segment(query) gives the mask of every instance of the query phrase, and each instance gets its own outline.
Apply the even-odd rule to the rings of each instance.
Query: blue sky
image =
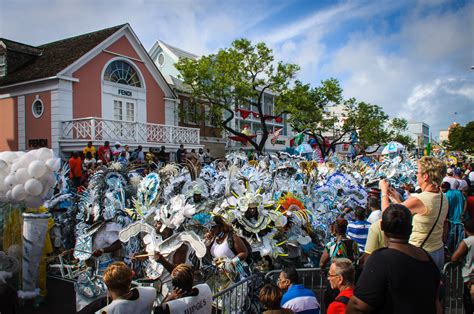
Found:
[[[334,77],[340,80],[346,96],[380,105],[392,117],[403,117],[410,120],[427,122],[432,128],[433,136],[437,136],[440,129],[444,129],[455,120],[462,124],[474,120],[474,71],[469,68],[474,65],[474,1],[427,0],[367,1],[265,0],[241,1],[203,0],[199,1],[177,0],[158,1],[148,0],[55,0],[0,0],[0,36],[34,45],[129,22],[147,50],[158,39],[197,54],[207,54],[229,46],[234,39],[244,37],[255,41],[264,41],[273,49],[277,60],[299,64],[301,68],[297,79],[316,85],[323,79]]]

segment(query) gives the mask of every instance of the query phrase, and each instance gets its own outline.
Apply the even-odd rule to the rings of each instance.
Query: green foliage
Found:
[[[264,43],[258,43],[254,45],[247,39],[238,39],[233,42],[230,48],[220,50],[217,54],[213,54],[201,57],[197,60],[191,59],[180,59],[176,67],[180,72],[180,77],[189,88],[194,99],[212,108],[212,116],[221,118],[214,123],[220,123],[222,127],[234,135],[244,137],[261,153],[269,134],[263,113],[264,93],[269,92],[275,95],[278,102],[279,95],[287,92],[290,83],[299,69],[298,65],[279,62],[275,64],[272,52]],[[228,124],[234,117],[233,108],[237,105],[248,106],[260,114],[260,120],[263,134],[259,144],[238,130],[234,130]]]
[[[474,153],[474,121],[467,123],[464,127],[460,125],[450,130],[449,136],[449,140],[448,149],[456,151],[464,151],[470,153]]]
[[[279,110],[289,112],[290,116],[289,120],[293,128],[299,132],[303,132],[314,137],[324,157],[338,144],[352,144],[350,138],[351,134],[357,134],[359,147],[364,151],[372,145],[382,145],[400,133],[386,129],[388,117],[379,106],[357,101],[353,98],[344,101],[339,83],[336,79],[332,78],[322,81],[320,86],[312,88],[308,85],[297,81],[292,89],[287,91],[278,104]],[[392,123],[396,129],[406,129],[406,121],[399,119],[395,119]],[[332,108],[339,108],[337,113]]]

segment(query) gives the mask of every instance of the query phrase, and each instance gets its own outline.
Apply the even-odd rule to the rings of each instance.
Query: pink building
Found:
[[[110,28],[58,41],[35,47],[5,39],[0,39],[0,151],[9,150],[26,150],[42,146],[46,146],[62,153],[82,149],[89,140],[97,147],[107,140],[113,145],[118,140],[122,145],[129,144],[131,148],[141,145],[146,149],[164,145],[173,152],[181,143],[190,148],[201,148],[198,128],[179,127],[175,111],[179,101],[129,25],[125,24]]]

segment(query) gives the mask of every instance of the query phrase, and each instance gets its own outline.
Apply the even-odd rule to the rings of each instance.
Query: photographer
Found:
[[[419,194],[413,194],[408,199],[403,202],[400,194],[392,187],[390,187],[387,180],[380,181],[379,185],[381,192],[382,212],[390,205],[390,201],[394,203],[401,203],[409,209],[413,216],[413,229],[410,238],[410,243],[427,251],[431,256],[441,271],[444,263],[444,245],[442,240],[443,232],[443,225],[447,215],[448,209],[448,201],[440,189],[441,184],[443,179],[446,174],[446,165],[440,160],[434,157],[425,156],[418,161],[417,182],[422,192]]]

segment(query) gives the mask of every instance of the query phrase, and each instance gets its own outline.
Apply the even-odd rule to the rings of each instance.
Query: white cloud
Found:
[[[401,19],[401,30],[388,35],[371,30],[357,34],[352,34],[346,44],[334,53],[327,64],[322,67],[323,71],[337,77],[344,77],[343,85],[346,96],[353,96],[360,100],[366,101],[380,105],[392,116],[399,116],[417,120],[422,120],[430,125],[436,134],[440,128],[445,128],[452,122],[452,118],[446,114],[446,109],[462,113],[466,123],[474,118],[474,96],[472,72],[469,68],[472,62],[473,43],[466,31],[467,25],[472,25],[473,4],[454,10],[443,11],[439,9],[423,10],[420,3],[417,8]],[[387,47],[396,47],[391,49],[387,53]]]
[[[35,45],[124,23],[129,22],[146,48],[150,48],[157,39],[198,54],[214,53],[218,48],[228,47],[234,38],[247,37],[255,41],[264,40],[274,49],[276,59],[299,64],[301,68],[298,78],[317,85],[320,80],[330,77],[340,78],[347,97],[353,97],[383,106],[386,112],[393,116],[420,117],[433,126],[445,127],[449,122],[443,113],[446,107],[455,108],[473,120],[474,96],[473,71],[468,68],[474,64],[473,54],[474,4],[468,1],[463,7],[446,5],[444,0],[394,1],[343,1],[331,6],[310,12],[302,19],[273,21],[272,16],[277,12],[300,5],[297,0],[292,1],[274,0],[270,1],[168,0],[153,1],[143,0],[66,0],[0,0],[0,36]],[[336,51],[327,41],[343,27],[348,30],[346,42],[338,42]],[[346,27],[354,22],[364,23],[368,30],[358,32]],[[389,12],[405,14],[380,22]],[[373,19],[378,19],[380,28],[375,28]],[[391,23],[400,24],[399,29],[393,30]]]

